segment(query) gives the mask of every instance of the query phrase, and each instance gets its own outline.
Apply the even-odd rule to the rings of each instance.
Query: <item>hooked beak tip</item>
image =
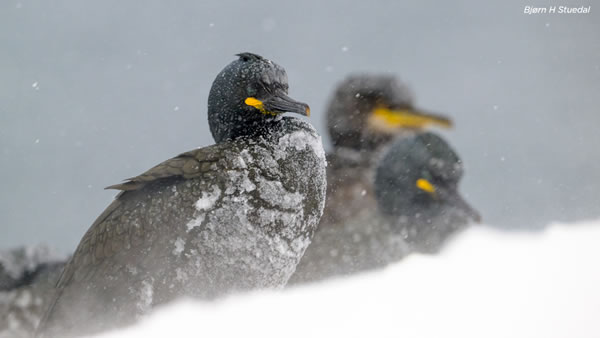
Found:
[[[456,196],[455,202],[455,207],[458,207],[462,212],[467,221],[469,221],[477,224],[481,224],[482,222],[482,217],[480,213],[470,205],[457,193],[455,196]]]
[[[476,224],[480,224],[483,222],[481,214],[479,212],[472,208],[468,208],[470,209],[466,210],[467,213],[469,218],[472,222]]]

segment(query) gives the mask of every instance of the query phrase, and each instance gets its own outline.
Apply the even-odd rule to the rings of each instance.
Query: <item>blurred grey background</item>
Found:
[[[506,1],[493,3],[470,0],[448,2],[354,1],[179,1],[26,1],[4,0],[0,2],[0,162],[2,186],[0,197],[0,249],[44,241],[66,252],[72,251],[88,227],[114,197],[115,191],[104,191],[103,187],[135,175],[176,154],[213,143],[206,121],[207,94],[214,76],[241,51],[252,51],[272,59],[287,68],[292,97],[311,103],[313,124],[324,134],[323,110],[334,84],[353,71],[390,72],[398,75],[413,88],[419,107],[452,115],[457,127],[443,134],[460,153],[468,168],[461,189],[484,216],[485,222],[497,227],[535,229],[552,222],[600,217],[600,142],[598,106],[600,102],[600,7],[589,1]],[[524,15],[523,6],[570,5],[592,5],[591,15]]]

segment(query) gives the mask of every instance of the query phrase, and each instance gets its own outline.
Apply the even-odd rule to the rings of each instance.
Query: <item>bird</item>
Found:
[[[415,107],[413,95],[409,87],[392,74],[352,73],[338,84],[329,101],[326,111],[327,129],[334,149],[327,155],[327,195],[325,211],[313,240],[287,285],[293,285],[320,280],[337,275],[344,275],[383,265],[402,258],[411,251],[410,245],[398,236],[389,236],[393,231],[391,224],[383,218],[379,211],[373,185],[375,170],[382,155],[395,139],[414,136],[429,127],[451,128],[454,124],[449,117]]]
[[[45,244],[37,244],[30,246],[23,246],[6,250],[0,250],[0,291],[9,291],[32,283],[47,270],[53,269],[64,264],[66,257],[58,252],[56,249],[52,248]]]
[[[121,191],[85,234],[63,272],[57,284],[56,296],[46,312],[37,332],[40,337],[66,337],[93,333],[130,324],[157,306],[181,297],[190,297],[209,301],[232,293],[265,288],[282,288],[290,277],[314,234],[324,207],[326,186],[325,155],[320,137],[312,125],[303,119],[281,114],[289,112],[310,116],[310,106],[288,97],[288,82],[285,69],[274,62],[256,54],[245,52],[223,69],[214,80],[208,97],[208,123],[215,145],[188,151],[159,164],[140,175],[107,188]]]
[[[63,255],[43,244],[32,246],[24,246],[9,250],[0,250],[0,337],[31,337],[52,297],[54,287],[66,260]]]
[[[42,263],[26,274],[13,285],[7,289],[0,290],[0,337],[32,337],[38,324],[42,317],[49,303],[53,298],[54,287],[64,265],[64,261],[54,262]]]
[[[337,85],[326,109],[326,123],[333,149],[327,156],[328,164],[327,171],[328,185],[326,207],[322,228],[332,223],[343,224],[346,219],[356,219],[365,208],[373,207],[372,181],[373,169],[380,153],[397,137],[412,135],[430,126],[437,126],[443,128],[451,128],[453,123],[449,117],[434,113],[415,107],[413,95],[410,89],[395,76],[390,74],[380,74],[360,73],[349,75]]]
[[[399,138],[387,147],[375,168],[373,187],[376,208],[366,210],[356,219],[347,221],[342,225],[330,225],[319,230],[291,280],[290,285],[316,281],[336,276],[341,276],[381,268],[400,260],[411,253],[436,254],[448,240],[471,224],[481,222],[481,215],[459,194],[458,187],[464,171],[464,165],[454,150],[439,136],[430,132],[423,132],[413,135]]]
[[[442,137],[432,132],[424,132],[411,137],[398,139],[385,152],[376,169],[374,183],[375,196],[380,214],[392,224],[391,228],[409,244],[411,251],[423,253],[437,253],[446,240],[469,224],[481,222],[481,215],[463,197],[457,189],[464,172],[464,165],[458,155]]]

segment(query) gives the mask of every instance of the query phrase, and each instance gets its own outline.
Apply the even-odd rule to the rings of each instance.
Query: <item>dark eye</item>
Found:
[[[254,97],[256,96],[258,91],[257,90],[254,86],[250,85],[248,85],[247,90],[247,95],[250,97]]]
[[[251,59],[247,56],[245,55],[241,57],[241,59],[243,62],[247,62]]]
[[[421,175],[421,177],[429,181],[433,180],[432,179],[432,177],[430,173],[426,170],[422,170]]]

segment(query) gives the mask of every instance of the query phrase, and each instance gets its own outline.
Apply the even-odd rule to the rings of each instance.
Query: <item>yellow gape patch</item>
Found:
[[[374,124],[382,126],[382,124],[391,129],[407,128],[420,129],[430,124],[437,125],[446,128],[450,128],[452,124],[451,120],[445,117],[432,115],[409,109],[395,110],[383,107],[378,107],[373,112],[371,117],[379,122]]]
[[[435,197],[436,196],[436,192],[435,188],[428,180],[424,179],[421,178],[416,181],[416,186],[420,189],[426,192]]]
[[[249,97],[244,100],[245,104],[253,107],[257,109],[262,113],[266,115],[271,115],[276,116],[277,114],[275,113],[266,111],[266,110],[263,105],[263,102],[253,97]]]

